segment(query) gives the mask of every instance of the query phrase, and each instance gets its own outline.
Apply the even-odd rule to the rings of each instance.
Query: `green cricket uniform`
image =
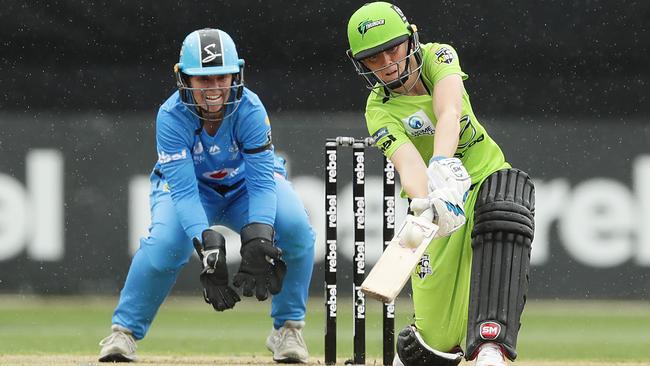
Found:
[[[442,351],[449,351],[456,346],[461,345],[466,334],[472,257],[471,234],[474,218],[474,206],[481,182],[493,172],[510,167],[498,146],[490,137],[474,115],[467,92],[463,90],[460,140],[455,155],[461,160],[471,177],[472,186],[465,204],[467,223],[450,236],[432,241],[411,277],[415,312],[415,324],[428,345]],[[432,95],[407,96],[403,95],[384,101],[383,95],[371,93],[367,102],[365,115],[369,132],[376,141],[376,145],[389,159],[402,144],[411,141],[427,164],[433,154],[435,129],[437,121],[433,111]],[[461,70],[457,54],[450,45],[436,43],[422,44],[423,64],[421,77],[429,91],[433,92],[435,83],[448,75],[457,74],[465,80],[468,76]]]

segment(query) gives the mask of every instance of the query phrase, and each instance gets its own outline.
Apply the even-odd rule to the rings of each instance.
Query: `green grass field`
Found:
[[[542,361],[554,361],[559,365],[579,361],[588,362],[643,364],[650,361],[650,302],[531,301],[526,308],[518,348],[522,364],[535,364]],[[97,342],[109,333],[110,317],[116,302],[116,298],[50,297],[5,296],[0,296],[0,364],[12,364],[19,356],[38,356],[42,357],[94,355],[98,352]],[[240,357],[251,359],[267,359],[269,355],[264,346],[264,340],[270,329],[268,314],[269,304],[246,299],[232,311],[216,314],[201,298],[171,297],[164,304],[147,337],[139,343],[138,352],[140,358],[197,356]],[[313,300],[310,309],[305,336],[313,359],[322,363],[324,322],[324,306],[321,300]],[[367,351],[369,360],[381,359],[381,319],[379,303],[369,300],[367,327]],[[350,358],[352,351],[351,305],[349,299],[340,299],[338,324],[339,358]],[[407,299],[397,303],[398,311],[396,321],[398,330],[409,322],[411,310]]]

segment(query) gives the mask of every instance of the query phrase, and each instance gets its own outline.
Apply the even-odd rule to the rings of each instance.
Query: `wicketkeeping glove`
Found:
[[[233,308],[241,299],[234,289],[229,286],[228,281],[228,272],[226,260],[225,238],[219,233],[210,229],[202,231],[202,244],[198,239],[194,238],[193,243],[202,265],[202,271],[200,275],[200,280],[203,287],[203,293],[205,301],[211,304],[216,311],[222,311]]]
[[[282,250],[273,245],[273,226],[259,223],[251,223],[244,227],[240,233],[242,244],[240,252],[242,259],[238,273],[234,277],[233,284],[237,287],[242,287],[242,294],[248,297],[252,296],[254,291],[257,299],[261,301],[266,299],[269,293],[274,295],[280,292],[282,287],[282,282],[287,270],[285,262],[281,258]]]

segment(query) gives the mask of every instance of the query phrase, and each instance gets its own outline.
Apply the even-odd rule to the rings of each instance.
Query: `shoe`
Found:
[[[281,328],[272,330],[271,334],[266,338],[266,346],[273,354],[273,360],[280,363],[307,363],[309,355],[302,333],[305,323],[304,321],[295,321],[287,320]]]
[[[136,360],[135,350],[137,346],[130,330],[114,323],[112,326],[112,334],[100,341],[99,345],[102,347],[100,353],[99,362],[132,362]]]
[[[478,354],[476,359],[475,366],[506,366],[506,360],[501,347],[494,343],[485,343],[480,346]]]

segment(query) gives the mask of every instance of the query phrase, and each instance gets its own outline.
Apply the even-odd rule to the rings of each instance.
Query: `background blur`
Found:
[[[264,102],[273,124],[275,148],[287,157],[294,184],[304,199],[319,237],[312,293],[322,295],[323,167],[325,138],[339,135],[366,136],[363,114],[366,91],[345,55],[347,19],[364,1],[280,1],[194,2],[61,1],[5,1],[0,12],[0,154],[0,294],[117,294],[123,283],[132,254],[148,225],[148,175],[156,160],[153,125],[158,106],[175,90],[172,68],[185,35],[200,27],[220,27],[233,37],[246,64],[246,83]],[[537,183],[537,221],[530,294],[531,298],[648,299],[650,274],[650,143],[648,88],[650,77],[650,3],[641,1],[553,0],[530,2],[404,1],[398,3],[411,22],[417,24],[422,42],[444,42],[456,47],[463,69],[471,76],[465,83],[478,118],[504,150],[510,163],[530,173]],[[380,153],[368,150],[369,202],[368,258],[372,262],[380,254]],[[351,157],[342,151],[340,157],[343,182],[340,186],[340,274],[352,265],[350,185]],[[174,291],[199,295],[198,263],[188,265]],[[238,241],[230,235],[229,253],[238,253]]]

